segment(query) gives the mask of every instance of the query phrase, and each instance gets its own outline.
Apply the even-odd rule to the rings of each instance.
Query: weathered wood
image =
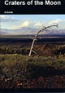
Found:
[[[52,25],[45,27],[37,32],[37,33],[33,39],[32,44],[30,49],[29,56],[31,56],[32,50],[34,45],[34,41],[35,42],[37,38],[39,33],[44,30],[53,26],[59,27],[57,26],[59,25]]]

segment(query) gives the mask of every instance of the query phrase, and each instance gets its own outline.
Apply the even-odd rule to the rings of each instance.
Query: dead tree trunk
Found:
[[[52,25],[45,27],[37,32],[37,33],[33,39],[32,44],[30,49],[29,56],[31,56],[32,51],[34,44],[34,43],[36,40],[38,36],[38,35],[41,31],[51,27],[54,26],[58,27],[58,25]]]

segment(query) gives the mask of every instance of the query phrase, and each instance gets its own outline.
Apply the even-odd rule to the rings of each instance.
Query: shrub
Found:
[[[54,68],[55,69],[59,68],[58,69],[64,68],[62,69],[65,69],[65,60],[62,56],[62,58],[56,58],[58,59],[54,58],[53,59],[49,57],[45,57],[41,56],[40,57],[36,56],[32,57],[31,55],[31,57],[27,56],[24,56],[20,54],[8,54],[10,55],[6,54],[0,54],[0,68],[1,68],[0,72],[4,73],[2,74],[9,78],[12,78],[14,80],[20,79],[24,79],[29,78],[30,79],[35,78],[41,75],[48,74],[48,72],[49,74],[48,69]]]

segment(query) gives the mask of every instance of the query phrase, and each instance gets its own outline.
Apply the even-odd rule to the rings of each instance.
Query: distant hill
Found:
[[[12,30],[8,29],[1,29],[0,34],[6,35],[4,34],[11,35],[9,34],[14,35],[21,35],[25,34],[23,35],[28,34],[36,34],[38,30],[41,30],[37,28],[25,27],[23,27],[19,29],[13,29],[15,30],[10,29]],[[49,35],[58,34],[63,34],[64,36],[65,32],[65,29],[55,30],[56,29],[52,30],[46,30],[45,32],[45,30],[40,33],[41,34],[51,34]]]
[[[0,31],[0,35],[7,35],[9,33],[2,31]]]

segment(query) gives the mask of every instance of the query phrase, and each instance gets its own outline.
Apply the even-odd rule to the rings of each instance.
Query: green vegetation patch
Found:
[[[0,76],[4,75],[4,77],[8,78],[12,78],[13,80],[20,79],[24,79],[28,78],[31,79],[41,75],[48,74],[48,69],[52,68],[53,69],[64,69],[65,71],[65,58],[63,57],[54,58],[50,57],[36,56],[32,57],[31,55],[31,57],[27,56],[24,56],[20,54],[0,54],[0,72],[2,75]]]

